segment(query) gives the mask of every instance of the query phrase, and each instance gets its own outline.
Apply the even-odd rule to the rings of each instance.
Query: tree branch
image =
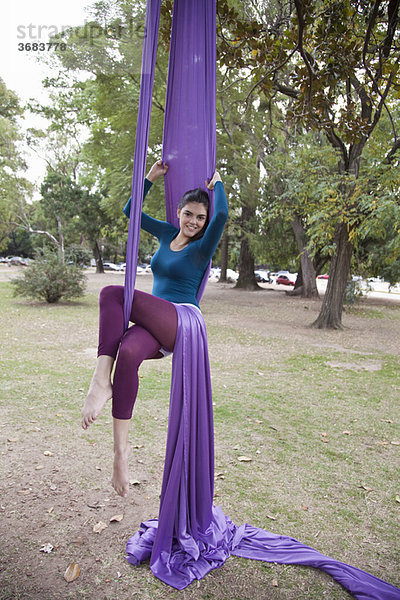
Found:
[[[295,5],[298,18],[298,41],[297,45],[300,53],[306,66],[309,76],[308,104],[311,106],[312,92],[313,81],[316,74],[314,70],[310,60],[312,57],[305,50],[303,44],[303,36],[305,27],[305,23],[303,13],[303,4],[302,0],[295,0]]]

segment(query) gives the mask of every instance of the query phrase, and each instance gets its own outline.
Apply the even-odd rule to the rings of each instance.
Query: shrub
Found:
[[[35,299],[44,300],[49,303],[57,303],[61,298],[68,299],[82,296],[84,293],[86,280],[81,268],[74,265],[66,265],[57,253],[46,250],[39,256],[25,270],[23,276],[13,280],[12,283],[15,287],[14,294]]]
[[[71,262],[78,266],[84,266],[89,264],[92,257],[92,253],[86,248],[81,245],[75,244],[69,246],[65,251],[65,262]]]

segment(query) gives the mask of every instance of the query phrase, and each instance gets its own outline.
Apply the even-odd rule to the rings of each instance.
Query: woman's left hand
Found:
[[[166,174],[166,173],[168,169],[168,165],[164,162],[161,161],[163,160],[157,160],[152,166],[147,176],[147,179],[153,183],[160,177]]]
[[[222,181],[222,180],[218,171],[215,171],[215,172],[211,180],[206,180],[206,185],[209,190],[213,190],[216,182],[218,181]]]

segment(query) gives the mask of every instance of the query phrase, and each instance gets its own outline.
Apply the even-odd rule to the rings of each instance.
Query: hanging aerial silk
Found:
[[[140,225],[148,143],[150,124],[152,99],[160,14],[161,0],[148,0],[146,14],[143,42],[140,95],[138,111],[134,159],[133,174],[130,215],[126,256],[126,262],[124,306],[125,330],[128,326],[135,286],[137,261],[140,233]]]
[[[201,312],[195,306],[177,305],[178,329],[173,356],[169,419],[165,463],[158,519],[146,520],[127,544],[127,560],[135,565],[150,558],[150,568],[159,579],[178,589],[183,589],[194,580],[202,578],[211,570],[221,566],[231,554],[257,560],[315,567],[329,574],[359,600],[400,600],[400,589],[356,568],[332,559],[289,537],[277,535],[247,524],[238,527],[224,514],[222,509],[213,505],[214,455],[212,400],[206,329]],[[204,179],[211,176],[215,162],[215,0],[175,0],[174,9],[163,147],[163,158],[170,166],[165,178],[167,216],[172,223],[175,219],[176,203],[185,191],[204,184]],[[148,121],[139,125],[136,139],[135,164],[141,165],[134,172],[132,200],[131,218],[129,247],[137,249],[145,165],[152,80],[146,71],[145,89],[141,91],[139,114]],[[149,0],[146,21],[146,34],[142,63],[149,66],[155,56],[154,41],[157,37],[159,1]],[[130,274],[136,271],[137,254],[131,253],[128,258],[131,262]]]

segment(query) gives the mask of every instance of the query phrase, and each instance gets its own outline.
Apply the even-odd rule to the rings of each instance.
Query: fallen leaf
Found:
[[[276,517],[268,514],[266,515],[268,519],[272,520],[276,520]]]
[[[47,450],[45,451],[44,452],[44,456],[48,456],[49,457],[53,456],[53,452]]]
[[[97,466],[96,465],[96,470],[101,471],[102,470],[101,467]]]
[[[390,424],[394,422],[390,419],[381,419],[382,422],[388,423]]]
[[[400,496],[398,495],[397,494],[395,498],[396,502],[400,503]]]
[[[346,430],[342,432],[344,436],[345,435],[351,435],[351,432],[347,430]]]
[[[307,511],[309,510],[309,507],[305,505],[302,507],[302,510]]]
[[[243,456],[239,456],[237,460],[241,462],[248,462],[252,461],[252,458],[251,457]]]
[[[95,524],[93,528],[93,532],[96,533],[100,534],[104,529],[108,527],[106,523],[100,521],[96,524]]]
[[[133,485],[139,485],[142,483],[138,480],[130,480],[130,484]]]
[[[392,445],[396,445],[396,446],[400,445],[400,441],[395,440],[397,441],[392,441],[391,443]]]
[[[373,488],[370,487],[365,485],[360,485],[362,486],[358,486],[362,489],[363,489],[368,492],[374,491]]]
[[[41,470],[45,467],[44,466],[40,464],[36,466],[35,469],[36,470]]]
[[[18,442],[18,438],[8,438],[8,442]]]
[[[278,587],[279,583],[278,585],[278,581],[277,579],[273,579],[272,582],[272,586],[274,587]]]
[[[31,490],[20,490],[18,493],[18,494],[23,495],[29,495],[31,492]]]
[[[221,479],[225,479],[225,475],[222,471],[221,473],[217,473],[215,476],[215,478],[216,480]]]
[[[136,449],[140,449],[144,447],[144,445],[142,444],[136,444],[138,445],[134,445],[133,448]]]
[[[50,514],[54,511],[54,507],[50,507],[47,512]]]
[[[255,419],[254,422],[258,424],[262,424],[263,422],[263,421],[259,419]]]
[[[54,547],[52,544],[48,543],[45,544],[41,546],[43,547],[40,548],[40,552],[49,553],[50,553],[53,551]]]
[[[110,518],[110,522],[119,522],[123,520],[124,515],[122,514],[117,514],[119,515],[115,515]]]
[[[78,578],[80,574],[80,569],[79,564],[75,563],[71,563],[66,570],[64,574],[64,578],[68,583],[72,582]]]

